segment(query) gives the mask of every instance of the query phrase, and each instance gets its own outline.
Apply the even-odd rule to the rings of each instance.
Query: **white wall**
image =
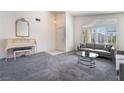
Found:
[[[63,12],[58,12],[58,14],[57,12],[55,16],[56,18],[56,49],[64,52],[66,49],[66,31],[65,27],[66,29],[65,20],[66,22],[65,13]]]
[[[53,23],[53,21],[54,17],[52,13],[48,12],[0,12],[0,58],[4,58],[5,57],[5,53],[4,51],[5,47],[5,43],[4,40],[10,38],[15,38],[15,23],[16,19],[23,18],[24,18],[29,21],[30,25],[30,35],[31,37],[36,39],[37,41],[37,52],[39,52],[51,50],[55,49],[56,42],[55,41],[55,27]],[[35,21],[35,18],[40,18],[41,21],[39,22]]]
[[[74,25],[73,22],[74,24],[73,17],[73,16],[67,13],[66,14],[66,52],[74,50]]]
[[[110,15],[103,15],[89,16],[85,16],[75,17],[74,27],[75,29],[74,28],[75,34],[75,49],[77,45],[80,44],[81,40],[81,35],[82,29],[81,28],[83,25],[90,24],[96,21],[101,20],[105,21],[105,23],[108,22],[108,23],[110,22],[105,20],[112,20],[114,21],[112,22],[117,24],[117,44],[116,44],[118,49],[124,49],[124,14],[112,14]],[[116,23],[115,21],[116,19]]]

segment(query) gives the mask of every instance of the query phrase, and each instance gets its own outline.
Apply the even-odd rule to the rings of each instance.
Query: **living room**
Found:
[[[124,18],[124,12],[114,11],[113,12],[109,11],[108,12],[104,11],[100,12],[100,11],[95,12],[87,11],[55,11],[50,12],[46,11],[36,11],[38,12],[32,11],[9,11],[2,12],[1,10],[0,15],[0,29],[1,27],[0,36],[0,65],[1,73],[0,80],[3,81],[45,81],[116,81],[124,79],[123,74],[123,52],[124,48],[123,39],[124,22],[123,24]]]
[[[124,0],[1,0],[0,3],[0,92],[7,93],[26,93],[39,93],[43,92],[48,93],[80,93],[84,92],[89,93],[104,93],[113,92],[111,93],[123,92],[124,70],[124,46],[123,42],[124,26]]]

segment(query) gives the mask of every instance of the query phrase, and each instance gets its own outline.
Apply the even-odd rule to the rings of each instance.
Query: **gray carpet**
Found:
[[[77,61],[78,59],[76,55],[72,53],[68,54],[62,54],[54,56],[44,52],[30,56],[24,57],[20,57],[15,61],[12,60],[14,59],[11,59],[7,62],[3,61],[5,60],[0,60],[0,80],[3,81],[113,81],[117,80],[117,78],[115,70],[115,64],[113,64],[110,60],[98,58],[97,59],[95,68],[90,68],[86,66],[81,64],[77,64]]]

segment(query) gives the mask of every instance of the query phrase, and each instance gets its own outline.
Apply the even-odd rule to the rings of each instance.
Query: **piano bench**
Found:
[[[19,49],[21,50],[15,50],[13,51],[14,55],[13,53],[14,57],[14,60],[16,60],[16,54],[19,53],[25,53],[26,55],[27,51],[31,56],[32,52],[32,49],[21,49],[23,50]]]

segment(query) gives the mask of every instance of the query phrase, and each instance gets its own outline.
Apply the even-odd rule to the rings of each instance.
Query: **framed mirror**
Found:
[[[29,22],[23,18],[19,19],[17,19],[16,22],[16,37],[29,37],[30,36],[29,29]]]

